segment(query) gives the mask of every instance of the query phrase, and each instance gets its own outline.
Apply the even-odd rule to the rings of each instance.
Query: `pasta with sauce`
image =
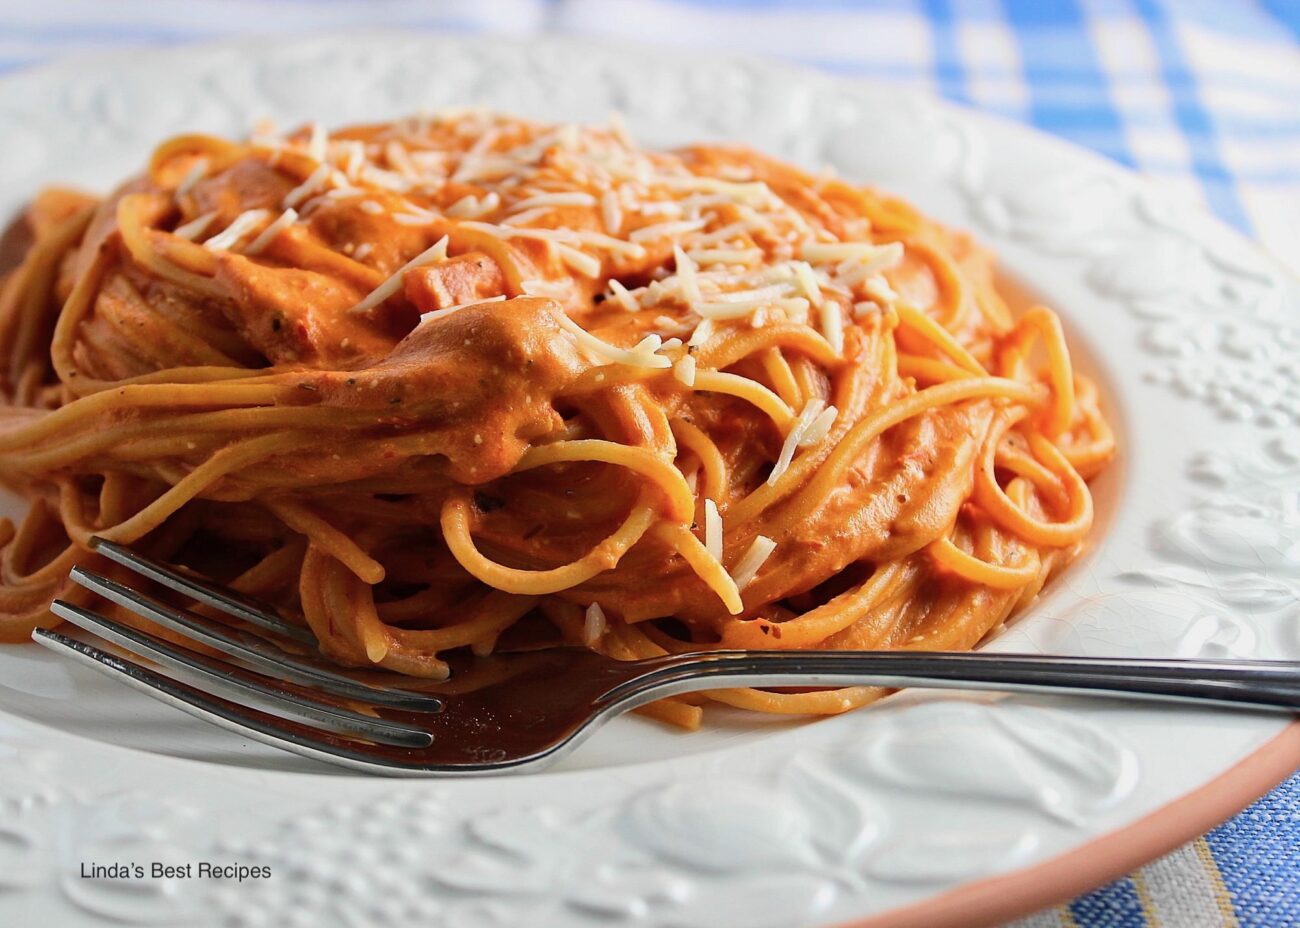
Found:
[[[741,147],[697,146],[661,153],[637,147],[619,121],[604,129],[545,125],[489,112],[465,110],[328,133],[315,124],[283,137],[264,130],[241,142],[187,135],[162,143],[144,172],[102,201],[61,189],[42,192],[24,217],[28,246],[0,295],[0,475],[32,502],[22,523],[0,525],[0,639],[18,641],[53,623],[52,597],[88,604],[90,594],[65,579],[74,563],[112,572],[86,545],[95,534],[207,572],[303,621],[334,661],[437,680],[448,673],[441,654],[569,643],[624,659],[712,647],[971,649],[1082,550],[1092,523],[1091,480],[1115,452],[1094,384],[1074,371],[1058,317],[1039,305],[1014,318],[998,291],[990,254],[885,194],[803,171]],[[662,701],[646,711],[690,728],[710,701],[767,712],[830,714],[865,704],[880,693],[865,687],[811,692],[729,690]]]

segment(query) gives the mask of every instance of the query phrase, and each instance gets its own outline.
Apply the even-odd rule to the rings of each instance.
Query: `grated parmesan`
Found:
[[[561,327],[574,336],[579,345],[601,360],[607,363],[658,369],[665,369],[672,366],[670,359],[646,350],[642,347],[653,338],[657,347],[658,336],[649,336],[633,349],[623,349],[605,342],[588,332],[563,313],[559,313],[558,318]]]
[[[833,300],[827,300],[822,305],[819,313],[821,330],[827,341],[837,356],[843,354],[845,340],[842,314],[839,303]]]
[[[520,282],[520,287],[525,296],[546,297],[561,299],[569,295],[570,287],[565,281],[554,281],[539,279],[528,279]]]
[[[476,219],[494,211],[499,207],[500,201],[499,195],[493,191],[480,198],[474,195],[468,195],[458,200],[445,210],[445,215],[457,218]]]
[[[641,227],[632,231],[628,236],[629,240],[636,243],[674,237],[703,229],[707,224],[704,219],[698,220],[685,220],[665,222]]]
[[[796,280],[814,308],[821,308],[823,298],[820,286],[810,264],[805,261],[793,263],[793,268]]]
[[[795,451],[799,448],[806,432],[825,408],[825,401],[819,398],[813,398],[807,402],[787,434],[777,459],[766,481],[768,486],[774,486],[784,474],[792,462]]]
[[[173,230],[173,234],[181,238],[191,241],[202,235],[219,214],[214,211],[203,214]]]
[[[584,615],[583,640],[587,646],[594,646],[607,631],[607,619],[605,613],[598,603],[593,602],[587,608]]]
[[[864,289],[868,296],[877,303],[887,305],[897,300],[898,295],[882,275],[875,275],[866,280]]]
[[[318,122],[312,122],[307,145],[307,155],[319,163],[324,163],[326,159],[328,136],[323,126]]]
[[[629,312],[638,312],[641,308],[639,304],[628,289],[618,280],[611,278],[608,282],[611,295],[611,298],[618,302],[623,308]]]
[[[235,218],[226,229],[206,241],[203,246],[214,251],[223,251],[232,249],[237,244],[260,223],[264,221],[269,215],[268,211],[264,209],[246,210]]]
[[[600,260],[574,247],[563,244],[555,244],[557,253],[564,264],[576,272],[588,278],[596,278],[600,276],[602,269],[602,264]]]
[[[712,337],[713,331],[713,324],[712,320],[706,318],[697,326],[687,342],[688,348],[697,348],[703,345]]]
[[[776,542],[762,535],[757,535],[731,572],[734,581],[739,589],[743,590],[750,584],[776,547]]]
[[[832,243],[806,242],[800,248],[800,257],[807,261],[824,264],[845,261],[868,264],[872,271],[884,270],[894,266],[903,259],[904,249],[903,243],[895,242],[879,245],[863,242],[836,242]]]
[[[611,134],[624,148],[634,149],[636,144],[629,131],[623,116],[619,111],[611,111],[608,120]]]
[[[616,233],[621,230],[623,223],[623,213],[616,194],[611,190],[607,190],[602,194],[600,202],[603,222],[607,232]]]
[[[817,444],[826,438],[838,417],[838,410],[834,405],[825,409],[805,430],[799,443],[799,447],[809,447]]]
[[[405,273],[412,269],[445,260],[449,238],[445,235],[432,246],[409,261],[347,312],[355,314],[368,311],[396,293],[402,284]]]
[[[179,197],[186,196],[192,189],[206,174],[210,165],[208,158],[200,158],[195,163],[176,186],[175,195]]]
[[[694,262],[682,249],[679,245],[674,244],[673,250],[675,263],[676,277],[680,280],[683,296],[688,304],[700,303],[703,299],[696,274],[697,268]]]
[[[531,196],[512,204],[509,208],[511,212],[521,212],[527,209],[545,207],[586,206],[595,206],[597,202],[593,195],[583,192],[557,192]]]
[[[306,199],[317,191],[331,175],[333,168],[327,164],[321,164],[304,182],[287,193],[282,202],[282,208],[295,208]]]
[[[674,366],[674,377],[689,388],[693,388],[695,384],[696,369],[697,365],[696,359],[692,354],[687,354],[678,360]]]
[[[688,256],[699,265],[703,266],[719,264],[729,264],[748,265],[762,260],[764,253],[760,248],[750,249],[695,249],[687,252]]]
[[[296,210],[290,208],[285,210],[252,241],[243,252],[247,255],[257,255],[273,242],[280,233],[297,221],[298,217]]]
[[[422,322],[429,321],[445,317],[468,307],[497,302],[502,302],[507,299],[505,294],[495,296],[452,305],[421,314],[420,318]]]
[[[723,524],[721,516],[714,500],[706,498],[703,505],[704,517],[704,546],[713,559],[720,562],[723,555]]]

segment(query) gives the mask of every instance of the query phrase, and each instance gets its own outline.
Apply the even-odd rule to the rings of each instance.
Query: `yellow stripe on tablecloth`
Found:
[[[1212,853],[1204,837],[1195,839],[1192,845],[1213,888],[1214,897],[1224,921],[1225,928],[1237,928],[1239,923],[1232,905],[1231,897]]]
[[[1135,894],[1142,909],[1144,920],[1147,928],[1161,928],[1162,923],[1151,894],[1144,871],[1139,871],[1132,874],[1131,879]]]
[[[1237,928],[1237,923],[1221,879],[1212,862],[1208,865],[1194,845],[1189,844],[1141,868],[1132,878],[1135,891],[1143,909],[1147,925],[1169,928],[1213,923],[1224,928]]]
[[[1059,906],[1054,908],[1045,910],[1028,917],[1019,920],[1004,928],[1080,928],[1067,906]]]

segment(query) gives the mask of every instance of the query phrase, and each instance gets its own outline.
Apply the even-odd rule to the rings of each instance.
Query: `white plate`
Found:
[[[1217,776],[1280,734],[1283,717],[1098,701],[909,693],[853,715],[807,725],[729,716],[699,735],[676,735],[642,719],[621,719],[554,773],[459,782],[400,782],[352,777],[236,739],[27,646],[0,651],[0,922],[197,924],[656,925],[706,928],[827,925],[919,903],[986,877],[1020,871],[1126,826]],[[182,130],[242,134],[257,117],[339,124],[393,117],[427,107],[480,103],[548,120],[599,120],[619,108],[640,138],[656,145],[703,139],[739,140],[814,168],[829,162],[844,176],[894,190],[938,218],[969,229],[1000,253],[1009,284],[1060,309],[1083,361],[1100,378],[1119,426],[1120,460],[1096,482],[1100,543],[992,648],[1077,654],[1300,656],[1295,604],[1300,587],[1300,312],[1300,284],[1247,243],[1198,212],[1161,201],[1135,178],[1092,156],[1028,130],[890,90],[764,64],[608,45],[368,34],[87,58],[0,81],[0,204],[9,214],[40,184],[58,180],[101,190],[142,165],[153,143]],[[77,876],[81,862],[269,863],[273,877],[239,885],[202,880],[91,881]]]

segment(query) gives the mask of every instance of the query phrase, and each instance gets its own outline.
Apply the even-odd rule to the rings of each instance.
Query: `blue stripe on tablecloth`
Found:
[[[1068,905],[1068,910],[1076,923],[1087,928],[1149,928],[1139,896],[1132,878],[1127,877],[1078,898]]]
[[[1239,918],[1246,925],[1300,926],[1300,775],[1296,775],[1239,815],[1208,834],[1206,838]]]
[[[861,12],[895,11],[919,15],[918,0],[870,0],[865,10],[863,0],[797,0],[798,9],[818,11]],[[666,4],[698,8],[739,11],[754,10],[764,10],[781,12],[790,10],[792,6],[791,0],[665,0]]]
[[[1295,35],[1296,39],[1300,41],[1300,3],[1295,0],[1258,0],[1267,13],[1284,26],[1290,29]]]
[[[1107,81],[1087,32],[1087,21],[1076,4],[1070,1],[1042,3],[1037,0],[1004,0],[1005,9],[1017,42],[1030,101],[1030,119],[1037,126],[1100,152],[1125,165],[1134,167],[1134,160],[1126,143],[1122,121],[1109,95]],[[1061,97],[1045,94],[1042,83],[1063,61],[1071,61],[1075,80]]]
[[[966,82],[966,70],[963,63],[957,38],[956,25],[950,0],[921,0],[922,13],[929,19],[934,57],[933,67],[936,80],[940,93],[948,99],[960,103],[970,103]]]
[[[1243,230],[1250,230],[1250,224],[1237,192],[1236,185],[1223,160],[1210,113],[1201,101],[1198,82],[1190,68],[1165,11],[1153,0],[1133,0],[1135,7],[1145,21],[1160,59],[1160,69],[1171,94],[1174,120],[1186,137],[1193,169],[1213,210],[1223,219]]]

